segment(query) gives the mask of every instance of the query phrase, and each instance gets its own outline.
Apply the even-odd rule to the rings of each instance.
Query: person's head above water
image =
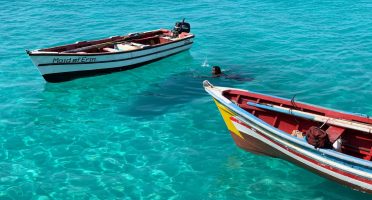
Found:
[[[212,69],[212,74],[215,75],[219,75],[223,72],[221,72],[221,68],[218,66],[213,66]]]

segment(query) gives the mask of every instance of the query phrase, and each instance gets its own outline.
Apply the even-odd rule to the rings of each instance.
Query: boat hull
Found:
[[[286,160],[326,178],[337,182],[363,192],[372,193],[372,187],[371,170],[370,166],[354,165],[344,160],[338,159],[324,154],[318,149],[305,147],[284,138],[275,132],[269,129],[266,124],[262,123],[252,115],[242,113],[236,105],[224,99],[220,92],[217,92],[206,89],[214,98],[215,102],[228,129],[233,139],[237,146],[247,151],[257,154],[274,157]],[[301,140],[296,138],[295,140]]]
[[[133,51],[104,54],[60,54],[38,53],[28,53],[32,60],[32,61],[46,81],[51,82],[61,82],[70,80],[81,77],[90,76],[132,69],[161,59],[190,49],[193,43],[193,38],[191,37],[174,42],[143,49]]]

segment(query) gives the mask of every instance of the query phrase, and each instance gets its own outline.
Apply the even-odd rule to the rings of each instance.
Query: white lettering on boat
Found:
[[[80,57],[78,58],[55,58],[53,59],[53,63],[61,64],[62,63],[70,63],[74,64],[79,63],[87,63],[96,62],[96,58],[88,57]]]
[[[88,57],[82,57],[81,60],[81,62],[85,63],[88,62],[95,62],[96,60],[96,58]]]

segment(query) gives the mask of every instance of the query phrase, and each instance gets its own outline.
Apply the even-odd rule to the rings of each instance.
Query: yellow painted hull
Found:
[[[216,100],[214,99],[215,104],[216,102],[217,108],[218,108],[223,119],[229,131],[233,134],[234,134],[242,139],[244,139],[242,135],[236,128],[233,124],[230,118],[234,116],[236,116],[236,114],[228,108],[220,103]]]

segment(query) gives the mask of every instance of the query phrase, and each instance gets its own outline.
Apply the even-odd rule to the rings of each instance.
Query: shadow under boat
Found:
[[[203,88],[200,88],[200,82],[207,77],[212,78],[201,74],[208,74],[210,69],[208,68],[208,72],[192,70],[176,74],[169,77],[162,82],[151,84],[146,91],[142,92],[132,99],[130,104],[120,108],[119,109],[118,113],[137,118],[152,118],[163,114],[179,105],[187,104],[206,95]],[[235,85],[243,83],[241,82],[253,81],[249,74],[242,73],[243,77],[247,77],[244,79],[232,79],[221,77],[217,77],[213,78],[215,83],[222,84],[226,84]]]

